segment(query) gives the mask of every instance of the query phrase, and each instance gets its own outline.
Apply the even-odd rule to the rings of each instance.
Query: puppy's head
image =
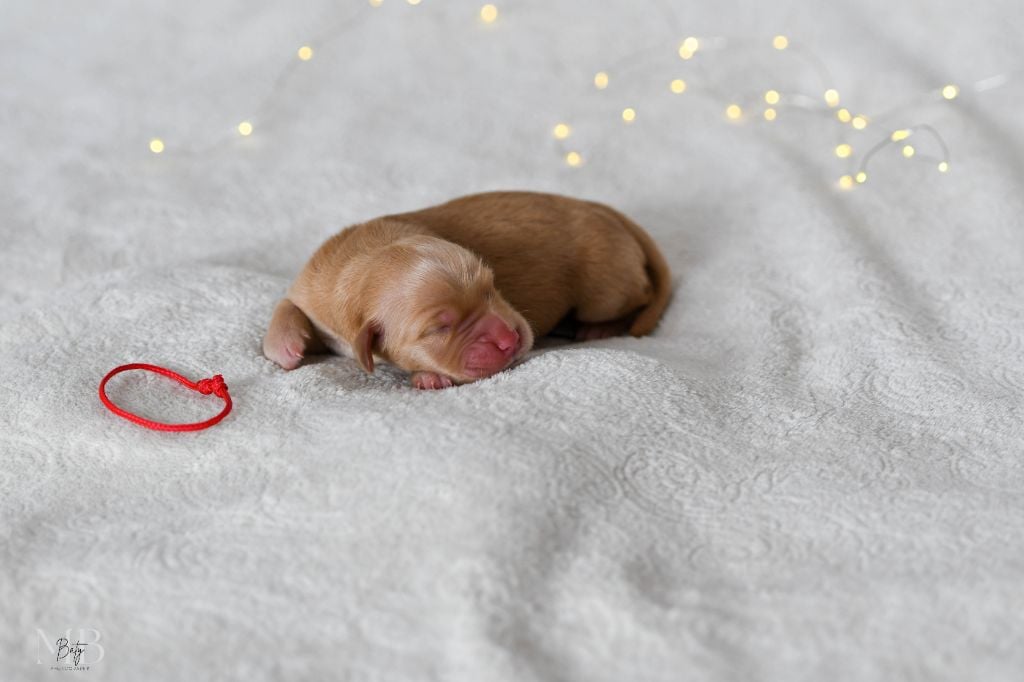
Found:
[[[433,237],[415,237],[399,241],[378,258],[378,277],[365,322],[353,345],[353,351],[366,370],[372,372],[374,352],[409,372],[424,371],[446,375],[458,383],[466,383],[501,372],[531,349],[534,338],[529,324],[501,295],[494,286],[493,273],[475,254],[453,243]]]

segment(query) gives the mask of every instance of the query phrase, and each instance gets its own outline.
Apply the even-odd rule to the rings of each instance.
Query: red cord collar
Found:
[[[104,405],[114,413],[130,421],[150,429],[175,432],[194,431],[208,428],[218,423],[228,415],[232,408],[232,401],[226,384],[220,374],[194,383],[173,371],[154,365],[139,363],[133,363],[117,367],[109,372],[102,380],[99,386],[99,396]],[[203,422],[180,424],[170,424],[149,420],[122,409],[113,403],[106,395],[105,388],[108,381],[115,375],[128,370],[144,370],[154,372],[175,380],[183,385],[204,395],[212,394],[224,400],[224,408],[219,414]]]

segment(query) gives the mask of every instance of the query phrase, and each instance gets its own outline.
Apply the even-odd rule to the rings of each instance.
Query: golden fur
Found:
[[[329,349],[356,357],[367,371],[373,370],[375,356],[413,373],[413,384],[427,389],[472,381],[505,368],[529,350],[535,337],[547,334],[568,314],[583,324],[580,338],[596,338],[626,331],[639,337],[654,330],[671,295],[669,268],[653,241],[638,225],[608,206],[554,195],[522,192],[497,192],[469,196],[419,211],[387,216],[350,227],[326,241],[312,257],[276,310],[263,345],[266,356],[290,370],[307,354]]]

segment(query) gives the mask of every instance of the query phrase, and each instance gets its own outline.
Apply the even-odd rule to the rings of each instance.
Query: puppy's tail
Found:
[[[672,296],[671,273],[668,265],[656,244],[646,231],[626,216],[611,208],[600,204],[594,204],[624,226],[634,237],[641,247],[646,259],[645,267],[652,286],[652,297],[648,304],[638,312],[629,329],[630,335],[636,337],[648,335],[655,330]]]

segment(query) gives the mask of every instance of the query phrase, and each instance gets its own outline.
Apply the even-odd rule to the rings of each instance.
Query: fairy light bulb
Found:
[[[864,184],[867,180],[868,177],[866,172],[862,171],[856,173],[854,180],[859,184]]]
[[[481,8],[480,13],[481,20],[486,23],[493,23],[497,18],[498,14],[498,10],[496,6],[492,4],[486,4]]]
[[[847,158],[851,156],[853,149],[851,145],[846,143],[843,143],[836,146],[834,151],[836,156],[840,158]]]
[[[164,142],[159,138],[152,138],[149,143],[149,148],[151,152],[155,154],[159,154],[163,152],[165,148]]]
[[[383,0],[369,0],[369,4],[373,7],[380,7],[382,4]]]
[[[956,85],[952,84],[948,84],[942,88],[941,93],[943,97],[947,100],[952,100],[956,98],[959,93],[959,89]]]
[[[940,173],[944,173],[948,172],[949,168],[949,162],[943,161],[938,164],[937,168]]]
[[[774,121],[777,116],[777,111],[773,108],[769,107],[764,110],[763,115],[766,121]]]
[[[904,157],[909,159],[915,155],[915,148],[911,145],[907,144],[902,149],[902,154]]]
[[[681,79],[675,79],[671,81],[669,86],[671,91],[676,94],[681,94],[685,92],[687,85],[685,81]]]
[[[313,56],[313,49],[308,45],[302,45],[297,51],[297,55],[300,60],[305,61],[309,61]]]
[[[621,116],[624,122],[631,123],[635,120],[636,116],[636,112],[633,108],[627,107],[622,112]]]
[[[553,134],[556,139],[566,139],[571,134],[571,130],[570,126],[564,123],[560,123],[555,125],[553,129]]]
[[[414,6],[419,5],[421,0],[407,0],[408,4],[412,6]]]
[[[595,86],[598,90],[602,90],[608,87],[609,81],[609,77],[606,72],[600,71],[595,74],[593,81]]]
[[[838,120],[843,123],[850,123],[852,116],[848,109],[842,108],[837,111],[836,115]]]
[[[243,136],[249,136],[253,131],[253,126],[251,122],[246,120],[239,123],[237,127],[238,133]]]
[[[582,163],[582,157],[578,152],[572,151],[566,154],[565,159],[566,163],[571,167],[579,167]]]
[[[833,89],[829,89],[824,92],[823,96],[826,103],[829,107],[836,107],[839,103],[839,94],[837,90]]]
[[[868,121],[866,117],[862,115],[858,115],[853,117],[851,124],[855,129],[859,130],[863,130],[867,125]]]
[[[740,119],[742,115],[742,110],[740,106],[736,104],[731,104],[725,109],[725,114],[727,118],[734,121]]]
[[[776,105],[780,100],[780,94],[775,90],[769,90],[765,93],[764,98],[765,102],[770,105]]]
[[[909,137],[913,133],[908,129],[901,129],[895,131],[891,134],[890,139],[894,142],[898,142],[904,140]]]
[[[686,38],[681,44],[678,51],[680,58],[687,60],[693,57],[699,49],[699,42],[697,38],[691,36]]]
[[[839,180],[839,187],[844,190],[848,190],[853,188],[854,184],[854,178],[850,175],[842,175]]]
[[[777,50],[784,50],[788,47],[789,43],[788,38],[784,35],[777,35],[773,38],[772,43],[773,47]]]

